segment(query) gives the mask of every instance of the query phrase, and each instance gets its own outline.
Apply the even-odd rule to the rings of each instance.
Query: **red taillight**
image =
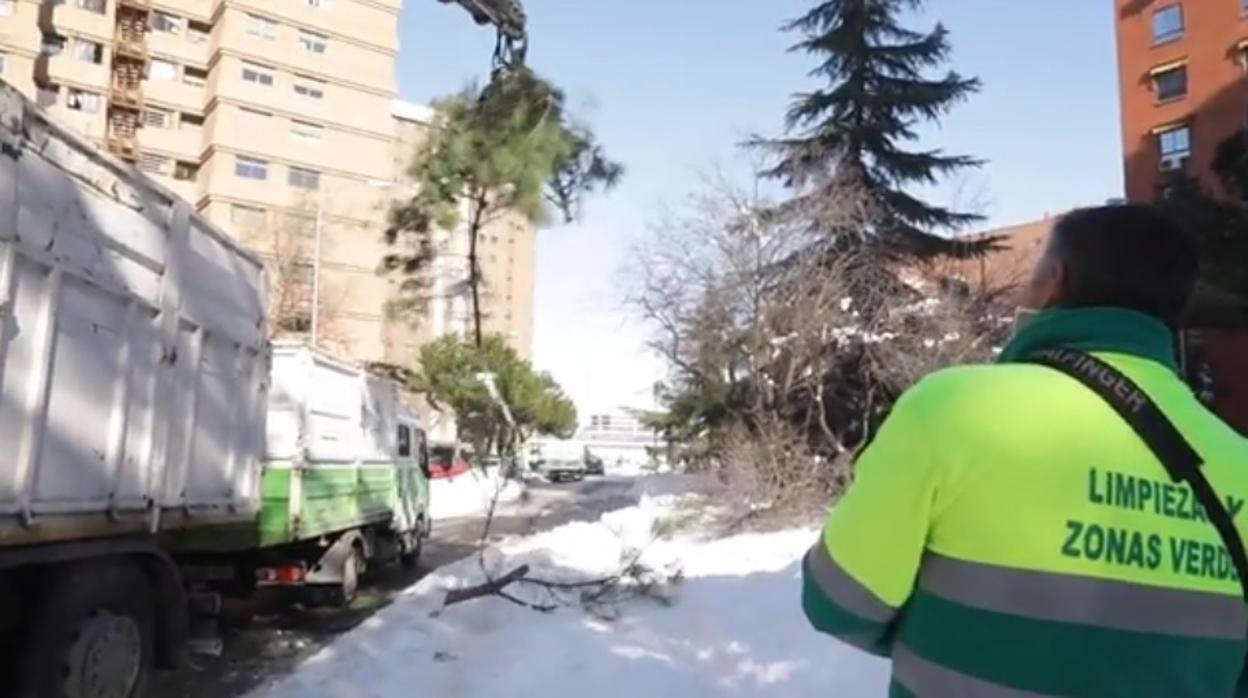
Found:
[[[271,567],[260,568],[256,570],[256,578],[259,586],[280,586],[299,585],[304,582],[306,571],[302,563],[293,564]]]

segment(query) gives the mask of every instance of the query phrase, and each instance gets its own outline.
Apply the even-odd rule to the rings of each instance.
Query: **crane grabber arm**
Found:
[[[528,45],[527,16],[519,0],[438,0],[447,4],[454,3],[466,9],[478,24],[495,26],[497,38],[493,60],[494,70],[502,71],[523,67]]]

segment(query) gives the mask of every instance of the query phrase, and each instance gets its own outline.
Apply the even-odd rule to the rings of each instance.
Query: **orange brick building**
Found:
[[[1127,198],[1132,201],[1152,201],[1160,194],[1168,172],[1187,171],[1214,187],[1211,165],[1217,145],[1248,122],[1248,0],[1113,0],[1116,18]]]

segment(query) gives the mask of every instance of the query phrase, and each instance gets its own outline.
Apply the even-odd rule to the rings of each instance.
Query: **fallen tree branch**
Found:
[[[547,605],[530,603],[517,598],[501,590],[495,593],[500,597],[512,603],[528,609],[544,613],[550,613],[557,609],[558,605]]]
[[[526,576],[530,570],[529,565],[521,565],[504,575],[495,579],[487,577],[487,581],[478,585],[457,589],[448,590],[443,604],[443,608],[474,599],[492,595],[503,596],[502,592],[504,588]],[[508,599],[514,602],[519,602],[514,599]]]
[[[619,580],[620,574],[612,575],[613,576],[578,582],[557,582],[527,577],[524,577],[516,581],[542,587],[551,590],[565,590],[570,591],[610,584]]]

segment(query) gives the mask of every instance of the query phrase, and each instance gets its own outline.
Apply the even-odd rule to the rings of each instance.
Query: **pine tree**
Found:
[[[462,222],[468,239],[467,278],[459,285],[471,298],[474,343],[480,347],[485,340],[483,299],[485,281],[481,265],[480,239],[484,228],[508,215],[523,218],[535,226],[547,224],[556,211],[572,223],[584,196],[614,188],[623,174],[624,166],[609,159],[590,128],[567,113],[563,92],[527,68],[498,73],[486,88],[472,88],[437,103],[435,125],[427,139],[421,144],[408,173],[414,186],[412,196],[391,208],[386,241],[401,248],[382,259],[383,270],[401,275],[401,298],[389,304],[392,312],[401,314],[422,308],[428,301],[428,270],[438,253],[432,237],[440,230],[455,230]]]
[[[955,242],[947,236],[982,217],[929,203],[910,193],[915,186],[936,184],[944,177],[982,164],[978,159],[931,150],[906,150],[901,145],[917,138],[915,127],[922,122],[937,122],[950,108],[979,89],[979,81],[950,71],[936,79],[926,74],[945,65],[951,52],[947,31],[941,24],[925,35],[903,27],[897,19],[905,10],[919,8],[923,0],[827,0],[785,26],[786,31],[800,32],[805,38],[790,49],[819,57],[822,61],[809,75],[828,80],[828,87],[796,96],[786,118],[790,137],[754,141],[777,159],[768,173],[798,193],[792,204],[811,205],[844,191],[856,191],[868,205],[871,224],[852,231],[828,231],[835,235],[856,234],[856,239],[904,256],[974,253],[977,246]]]

